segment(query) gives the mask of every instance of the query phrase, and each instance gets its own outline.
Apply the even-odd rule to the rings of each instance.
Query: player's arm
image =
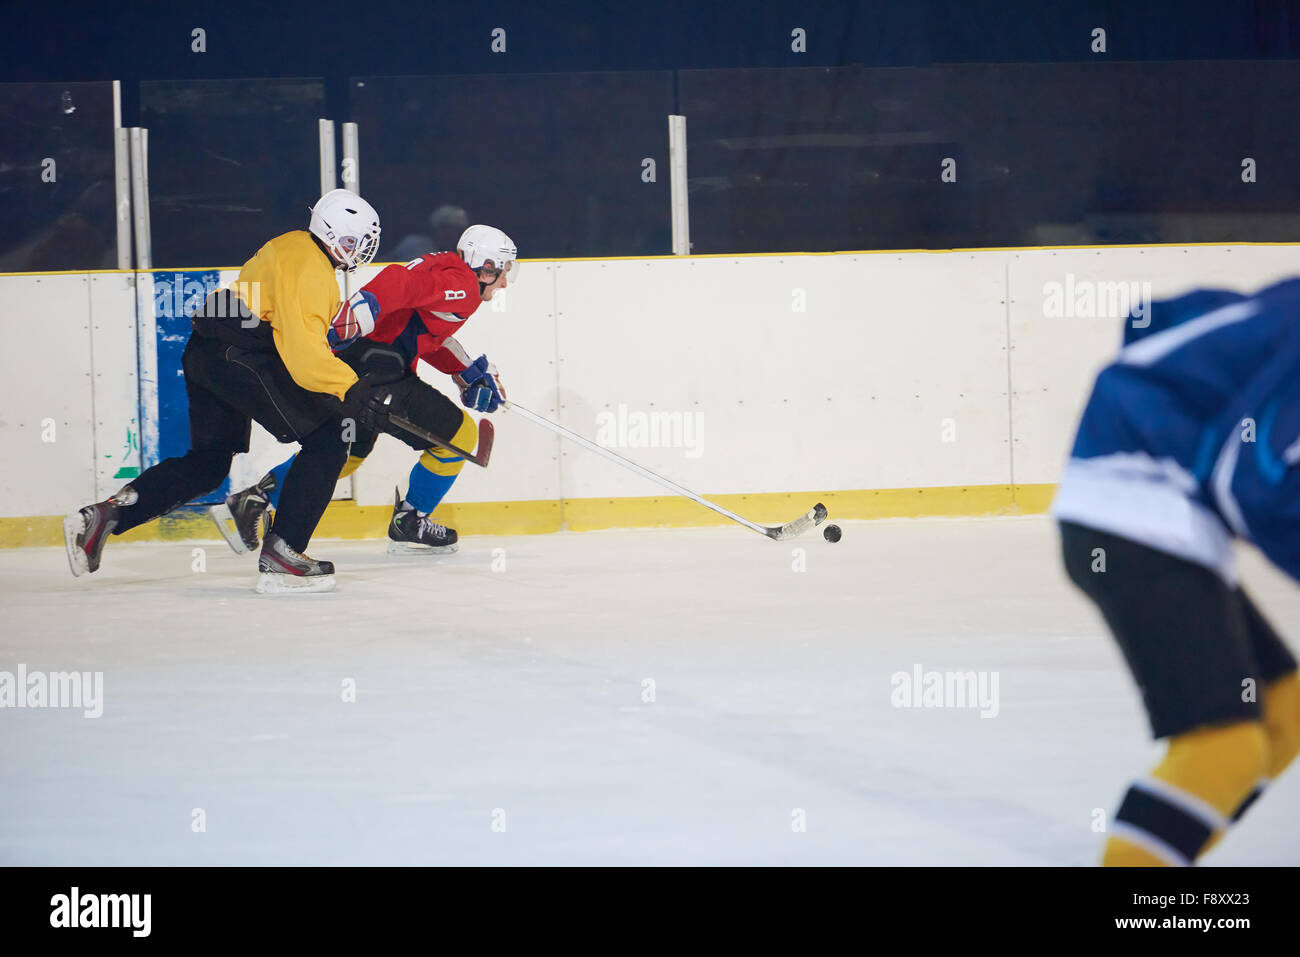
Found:
[[[473,410],[483,412],[494,412],[506,397],[496,368],[485,355],[471,361],[465,350],[454,337],[449,336],[436,348],[421,352],[419,357],[438,370],[450,375],[460,391],[462,404]]]
[[[430,255],[402,264],[391,264],[383,269],[362,288],[339,307],[330,324],[329,345],[337,353],[359,338],[371,334],[382,317],[397,313],[406,314],[419,308],[434,310],[447,301],[444,286],[439,280],[440,271],[433,268]],[[450,295],[461,299],[468,298],[466,293],[453,291]]]
[[[436,369],[446,374],[454,376],[465,371],[472,361],[466,352],[454,337],[448,336],[436,349],[421,354],[421,358]]]
[[[372,293],[363,288],[347,300],[341,302],[330,323],[327,335],[327,342],[332,351],[337,354],[359,338],[369,335],[374,330],[380,311],[376,298]]]
[[[357,382],[357,374],[333,354],[327,339],[331,321],[338,311],[339,300],[333,276],[309,276],[300,281],[297,272],[282,269],[276,279],[276,306],[273,316],[272,329],[275,346],[292,378],[301,387],[310,391],[331,394],[342,400],[350,387]]]

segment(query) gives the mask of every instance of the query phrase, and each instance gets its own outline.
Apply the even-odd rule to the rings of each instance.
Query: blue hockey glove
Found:
[[[500,384],[496,367],[483,355],[454,377],[461,391],[461,403],[473,411],[490,413],[496,411],[505,397],[504,392]]]

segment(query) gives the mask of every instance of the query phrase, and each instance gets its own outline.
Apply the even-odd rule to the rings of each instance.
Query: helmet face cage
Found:
[[[349,269],[367,265],[375,259],[379,246],[379,228],[375,227],[362,236],[353,254],[353,263]],[[355,240],[354,237],[347,237]]]
[[[332,252],[340,262],[348,271],[352,271],[373,261],[377,253],[379,241],[379,227],[373,227],[360,237],[349,235],[337,236],[330,230],[331,240],[329,244]]]

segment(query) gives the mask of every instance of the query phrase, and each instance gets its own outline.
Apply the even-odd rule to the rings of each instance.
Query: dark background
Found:
[[[0,199],[14,227],[0,238],[0,271],[114,266],[111,80],[122,81],[123,124],[149,127],[153,260],[159,267],[238,266],[269,236],[302,225],[319,188],[316,117],[361,124],[361,190],[379,209],[385,230],[380,256],[435,237],[434,210],[500,225],[513,235],[525,257],[644,255],[669,253],[667,113],[687,115],[693,251],[710,253],[1104,243],[1291,241],[1300,240],[1299,1],[1225,2],[813,2],[595,4],[591,3],[28,4],[8,9],[0,46]],[[940,162],[956,159],[957,183],[939,183]],[[1094,27],[1107,30],[1107,53],[1089,51]],[[1258,182],[1241,182],[1241,159],[1258,163]],[[504,55],[489,49],[495,26],[508,31]],[[807,53],[791,51],[791,29],[807,31]],[[206,53],[191,52],[191,30],[206,30]],[[39,178],[44,158],[57,161],[57,183]],[[655,182],[640,177],[645,158],[657,162]]]

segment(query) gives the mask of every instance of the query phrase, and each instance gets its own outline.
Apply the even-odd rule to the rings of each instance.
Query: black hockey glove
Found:
[[[374,374],[370,373],[361,377],[347,392],[343,401],[343,413],[345,417],[353,417],[362,428],[377,431],[388,431],[390,415],[406,416],[411,390],[419,384],[418,378],[410,377],[394,382],[376,384]]]

